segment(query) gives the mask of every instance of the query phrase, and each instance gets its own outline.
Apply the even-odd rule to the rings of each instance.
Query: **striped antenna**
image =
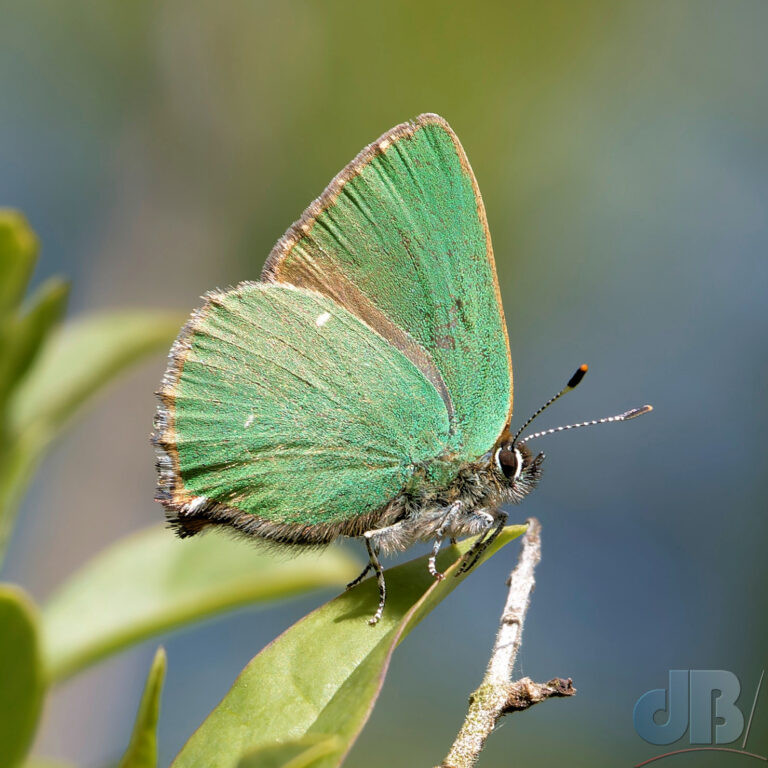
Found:
[[[543,436],[563,431],[582,427],[608,423],[626,421],[648,413],[653,410],[652,405],[645,405],[639,408],[635,408],[621,414],[614,416],[554,428],[532,434],[519,441],[521,445],[533,439]]]
[[[576,371],[563,389],[540,407],[524,424],[515,435],[511,442],[514,446],[520,436],[535,419],[562,396],[567,392],[575,388],[582,380],[588,370],[588,364],[582,364]]]

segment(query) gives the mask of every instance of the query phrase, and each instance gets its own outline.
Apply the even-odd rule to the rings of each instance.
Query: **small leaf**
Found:
[[[52,679],[59,680],[126,646],[181,625],[239,606],[295,595],[313,588],[347,583],[359,570],[359,564],[340,549],[300,554],[290,559],[275,556],[256,548],[252,543],[213,533],[186,540],[177,539],[168,529],[153,526],[127,538],[105,551],[73,577],[46,605],[43,616],[45,657]]]
[[[30,481],[39,456],[43,447],[23,443],[0,434],[0,442],[5,441],[5,445],[0,448],[0,566],[13,529],[18,506],[24,491]]]
[[[51,339],[12,403],[12,424],[18,434],[33,429],[45,441],[50,440],[82,404],[133,363],[151,353],[168,348],[180,329],[182,320],[174,313],[144,310],[140,311],[122,311],[93,315],[66,325]]]
[[[92,316],[66,325],[55,333],[44,346],[25,378],[10,396],[9,426],[4,435],[3,413],[0,413],[0,563],[10,538],[19,502],[44,452],[54,438],[84,404],[128,367],[153,352],[167,349],[181,326],[182,318],[172,313],[145,311],[124,311]]]
[[[41,286],[31,300],[29,307],[25,313],[17,317],[6,321],[4,350],[0,379],[4,383],[3,394],[15,388],[27,372],[50,332],[63,316],[68,296],[68,283],[58,278],[51,278]]]
[[[2,748],[3,765],[12,768],[20,763],[25,756],[33,738],[41,710],[45,688],[43,667],[40,656],[37,613],[34,604],[24,592],[15,586],[5,584],[0,586],[0,744]]]
[[[6,209],[0,209],[0,320],[12,313],[22,301],[37,259],[38,245],[37,239],[25,219],[20,213]]]
[[[265,746],[250,753],[239,762],[238,768],[315,768],[327,757],[338,753],[344,747],[340,740],[334,737],[308,735],[300,739],[279,744]]]
[[[308,735],[335,736],[340,740],[334,752],[313,762],[313,768],[328,768],[339,765],[360,732],[378,696],[393,650],[412,628],[462,581],[466,574],[458,574],[458,555],[464,554],[472,543],[470,539],[442,553],[441,568],[453,559],[442,581],[436,582],[427,571],[427,558],[421,558],[387,571],[388,602],[382,620],[373,628],[366,623],[377,605],[378,593],[375,579],[369,579],[309,614],[268,646],[247,665],[225,697],[193,735],[173,763],[173,768],[197,768],[214,765],[218,768],[235,768],[240,760],[253,750],[296,740]],[[484,553],[481,562],[526,530],[525,525],[506,527]]]
[[[164,650],[161,646],[157,651],[150,670],[140,704],[129,746],[119,765],[119,768],[157,768],[157,724],[159,719],[161,694],[166,668],[166,655]]]

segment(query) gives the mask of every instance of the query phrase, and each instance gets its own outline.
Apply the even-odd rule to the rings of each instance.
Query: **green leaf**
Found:
[[[0,432],[0,441],[5,441],[4,445],[0,447],[0,566],[12,532],[18,506],[24,490],[27,486],[30,480],[39,455],[42,449],[37,451],[25,449],[18,440],[14,440]]]
[[[239,762],[238,768],[315,768],[326,758],[339,752],[343,747],[341,740],[335,737],[319,736],[308,735],[300,739],[279,744],[265,746],[250,753]]]
[[[365,723],[380,690],[393,650],[412,628],[467,576],[459,573],[457,556],[466,552],[473,540],[466,541],[441,553],[441,568],[453,559],[442,581],[436,582],[428,573],[426,556],[387,571],[388,602],[382,619],[374,628],[366,624],[378,601],[376,580],[372,577],[306,616],[258,654],[241,673],[231,689],[187,743],[173,763],[173,768],[235,768],[240,760],[253,750],[296,740],[308,735],[335,736],[340,740],[334,752],[313,762],[313,768],[338,766]],[[482,556],[481,563],[525,530],[525,526],[507,526]]]
[[[9,392],[16,387],[27,372],[51,331],[60,321],[65,311],[69,290],[68,283],[58,278],[51,278],[41,286],[31,300],[29,308],[24,314],[6,320],[5,331],[6,335],[0,377],[4,383],[3,394]]]
[[[166,668],[166,655],[164,650],[161,646],[157,651],[150,670],[140,704],[129,746],[119,765],[119,768],[157,768],[157,726],[160,710],[160,700]]]
[[[132,364],[154,352],[167,349],[179,331],[183,321],[178,314],[146,310],[126,311],[91,315],[64,326],[47,345],[12,404],[12,425],[19,434],[32,429],[38,436],[38,441],[44,443],[51,439],[77,410],[99,390]]]
[[[0,586],[0,744],[2,748],[3,765],[12,768],[21,762],[25,756],[33,738],[42,706],[45,684],[39,644],[37,611],[30,598],[21,590],[14,586],[5,584]]]
[[[20,213],[5,209],[0,209],[0,320],[14,311],[22,301],[37,259],[38,241],[26,220]]]
[[[83,405],[128,367],[153,352],[167,350],[184,319],[173,313],[146,311],[122,311],[91,316],[64,326],[52,335],[40,352],[24,380],[11,394],[8,433],[4,440],[0,430],[0,562],[10,537],[17,507],[38,463],[49,444]]]
[[[345,584],[359,572],[359,564],[342,550],[332,548],[322,553],[308,552],[289,559],[257,549],[252,543],[212,533],[187,540],[179,540],[167,529],[153,526],[127,538],[108,549],[77,573],[46,605],[43,616],[45,660],[53,680],[59,680],[116,651],[164,631],[239,606],[287,597],[316,587]]]

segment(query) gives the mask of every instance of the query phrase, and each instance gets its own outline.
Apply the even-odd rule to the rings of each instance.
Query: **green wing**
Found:
[[[156,441],[160,449],[160,498],[181,516],[205,507],[207,520],[216,520],[218,507],[223,507],[222,522],[233,523],[233,514],[284,525],[320,527],[357,521],[354,533],[362,533],[366,514],[379,510],[405,486],[418,466],[444,452],[449,436],[449,415],[436,389],[410,360],[350,312],[326,297],[290,286],[246,282],[233,291],[212,294],[183,331],[172,352],[172,361],[162,389]],[[251,524],[238,526],[258,533]]]
[[[456,462],[476,459],[492,447],[508,421],[512,403],[512,386],[507,337],[484,208],[472,170],[456,136],[444,120],[435,115],[423,115],[412,122],[394,128],[365,150],[331,182],[327,189],[279,241],[266,264],[262,279],[309,288],[333,299],[361,318],[416,364],[442,395],[451,418],[451,446]]]

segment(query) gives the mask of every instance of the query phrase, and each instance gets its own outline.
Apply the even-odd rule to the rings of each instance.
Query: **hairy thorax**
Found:
[[[533,457],[526,448],[522,455],[523,465],[517,477],[507,477],[490,454],[483,457],[480,461],[464,465],[449,486],[441,487],[430,483],[424,478],[419,478],[390,502],[383,511],[373,530],[366,534],[377,548],[386,553],[404,550],[414,542],[474,535],[485,531],[494,520],[498,519],[500,507],[506,503],[518,503],[534,488],[540,477],[542,456]]]

